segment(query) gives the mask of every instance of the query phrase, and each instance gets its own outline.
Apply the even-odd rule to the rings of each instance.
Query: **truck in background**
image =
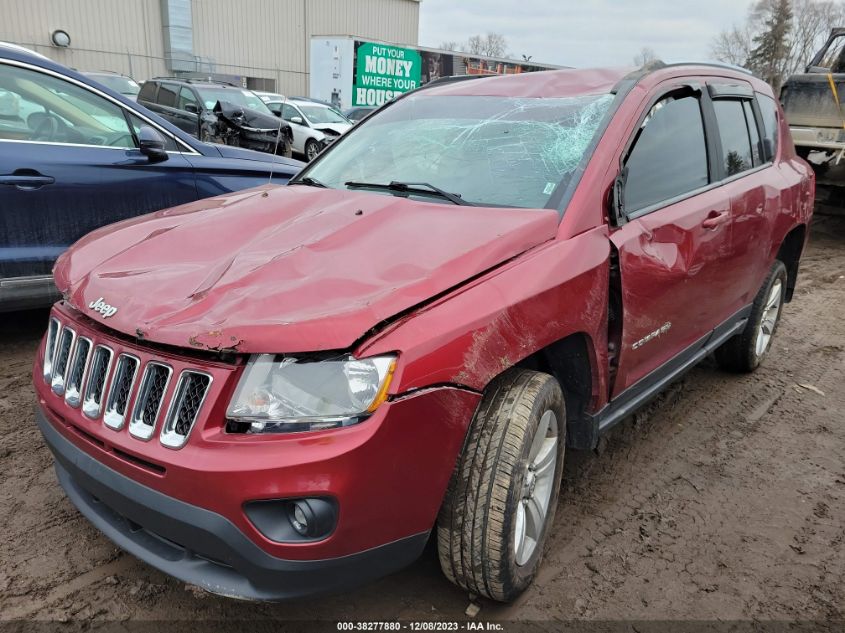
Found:
[[[562,68],[561,66],[482,56],[459,52],[362,40],[347,36],[315,36],[311,38],[310,65],[310,97],[330,103],[342,111],[357,107],[378,107],[398,96],[440,77],[459,75],[503,75]]]

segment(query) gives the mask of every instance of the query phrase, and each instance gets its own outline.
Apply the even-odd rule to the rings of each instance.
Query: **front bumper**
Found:
[[[139,483],[101,463],[76,446],[55,429],[39,408],[36,413],[37,423],[54,457],[58,479],[71,501],[96,527],[123,549],[167,574],[217,594],[253,600],[280,600],[352,588],[407,566],[421,554],[428,537],[427,531],[355,554],[322,560],[286,560],[270,555],[259,547],[228,519],[218,513],[178,500]]]

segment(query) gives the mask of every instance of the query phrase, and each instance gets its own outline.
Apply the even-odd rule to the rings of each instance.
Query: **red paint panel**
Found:
[[[559,215],[551,210],[496,209],[435,204],[379,194],[296,186],[260,188],[205,200],[101,229],[80,241],[58,261],[55,272],[57,284],[70,303],[92,318],[103,319],[86,306],[101,297],[119,311],[103,323],[121,332],[163,344],[204,348],[233,348],[245,352],[296,352],[346,348],[377,324],[555,236]]]

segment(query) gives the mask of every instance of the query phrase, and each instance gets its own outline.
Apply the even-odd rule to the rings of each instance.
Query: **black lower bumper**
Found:
[[[281,600],[353,588],[407,566],[422,553],[429,533],[422,533],[369,550],[340,558],[306,561],[279,559],[265,552],[224,516],[178,500],[146,487],[100,463],[66,439],[49,423],[41,411],[36,410],[37,423],[56,460],[55,465],[59,481],[72,502],[92,523],[121,548],[169,575],[217,594],[253,600]]]

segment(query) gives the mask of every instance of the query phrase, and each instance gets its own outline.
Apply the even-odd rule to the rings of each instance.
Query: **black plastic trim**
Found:
[[[245,599],[275,601],[340,591],[359,586],[409,565],[422,553],[429,536],[428,530],[369,550],[338,558],[315,560],[290,560],[277,558],[264,551],[224,516],[168,496],[136,482],[104,465],[73,444],[57,431],[38,407],[36,411],[36,422],[56,459],[55,464],[58,479],[71,501],[93,524],[120,547],[163,572],[217,594]]]
[[[744,328],[751,313],[752,306],[748,305],[710,332],[646,376],[625,390],[598,412],[589,417],[593,423],[594,433],[593,447],[597,442],[599,436],[614,426],[655,397],[672,382],[688,371],[731,337],[737,334]]]

